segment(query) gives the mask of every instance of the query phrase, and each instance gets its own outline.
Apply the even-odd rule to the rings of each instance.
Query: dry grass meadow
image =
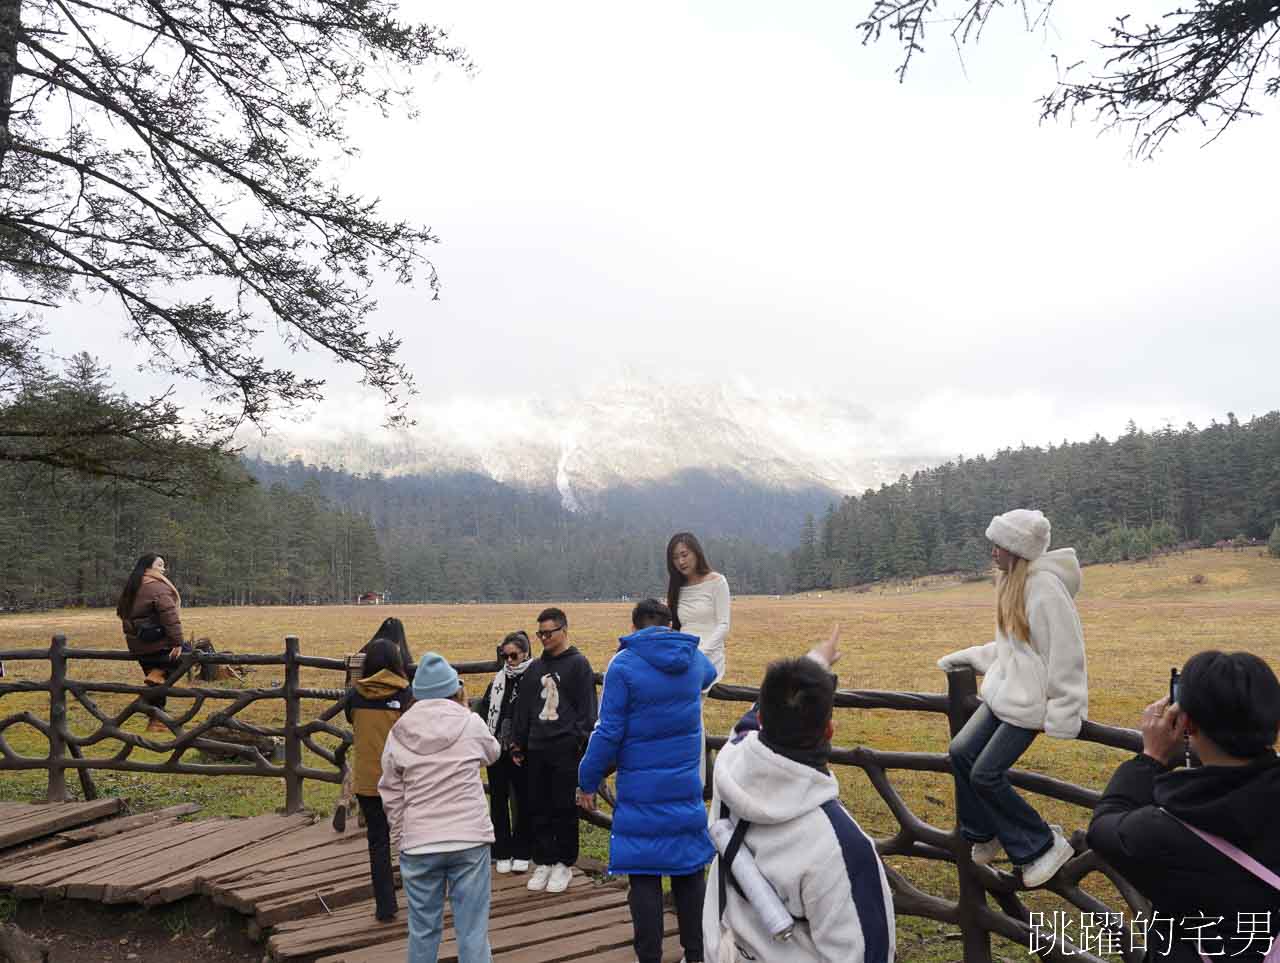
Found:
[[[1101,722],[1133,727],[1143,706],[1165,691],[1169,667],[1206,648],[1248,649],[1280,667],[1280,561],[1253,551],[1204,550],[1146,562],[1088,567],[1078,604],[1085,627],[1090,677],[1090,717]],[[769,660],[802,653],[837,621],[842,627],[844,657],[838,667],[842,687],[939,692],[944,679],[933,663],[944,652],[991,638],[993,592],[989,583],[960,584],[943,579],[860,592],[833,592],[781,598],[745,597],[734,599],[728,681],[756,685]],[[403,619],[415,654],[434,649],[455,661],[491,658],[496,640],[514,628],[532,629],[539,605],[478,605],[188,609],[183,616],[188,632],[235,652],[281,653],[285,634],[299,635],[305,654],[339,657],[362,644],[386,615]],[[196,800],[211,814],[247,814],[271,810],[284,802],[279,780],[98,773],[99,789],[128,797],[135,811],[180,800]],[[76,648],[115,648],[123,645],[118,622],[109,610],[66,610],[0,616],[0,658],[6,650],[44,645],[58,631]],[[947,737],[945,718],[930,714],[840,710],[836,720],[836,743],[918,751],[945,752]],[[1020,764],[1027,768],[1100,789],[1123,754],[1103,747],[1040,738]],[[629,603],[562,604],[570,616],[571,639],[601,669],[628,623]],[[916,813],[937,826],[952,826],[952,793],[946,776],[900,773],[893,778]],[[845,801],[861,824],[874,835],[889,835],[897,826],[859,770],[839,771]],[[901,960],[953,959],[959,951],[939,925],[905,921],[900,924]],[[0,781],[0,798],[36,799],[44,789],[43,773],[6,773]],[[133,663],[71,663],[73,676],[139,682],[140,672]],[[913,861],[899,867],[929,890],[948,895],[954,885],[944,866]],[[1087,825],[1087,811],[1038,799],[1045,816],[1071,830]],[[4,733],[15,751],[44,756],[45,740],[20,724]],[[47,703],[36,693],[0,698],[0,717],[25,709],[47,716]],[[706,712],[710,732],[725,732],[744,707],[712,701]],[[321,813],[331,810],[336,793],[330,785],[307,783],[306,804]],[[6,680],[46,678],[47,663],[8,662]],[[249,718],[278,726],[283,722],[283,702],[257,704]],[[324,688],[340,685],[337,673],[304,670],[304,684]],[[272,667],[253,670],[249,685],[277,684],[282,670]],[[605,834],[584,830],[586,850],[604,854]],[[74,730],[87,733],[91,718],[76,706],[69,715]],[[123,707],[126,696],[102,696],[105,709]],[[485,680],[472,676],[468,688],[479,695]],[[144,721],[136,717],[129,727],[139,732]],[[109,754],[105,745],[90,754]]]

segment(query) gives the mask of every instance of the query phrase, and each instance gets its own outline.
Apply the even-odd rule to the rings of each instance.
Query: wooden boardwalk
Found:
[[[407,913],[402,892],[397,920],[386,925],[375,922],[364,831],[353,828],[341,834],[305,815],[179,821],[198,807],[188,804],[137,816],[121,816],[122,801],[113,800],[45,805],[0,803],[0,891],[18,898],[77,899],[156,906],[199,895],[245,915],[252,937],[264,939],[271,960],[301,963],[401,963],[407,956]],[[631,925],[625,887],[619,882],[597,883],[577,870],[569,889],[561,894],[529,893],[525,875],[494,876],[490,932],[494,963],[629,963],[633,958]],[[668,914],[664,960],[680,960],[674,917]],[[440,963],[457,960],[450,915],[447,911]]]

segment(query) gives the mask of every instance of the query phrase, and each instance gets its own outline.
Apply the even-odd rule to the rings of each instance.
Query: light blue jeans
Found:
[[[447,890],[453,914],[453,923],[458,950],[458,963],[491,963],[488,929],[491,891],[490,847],[487,843],[455,852],[413,855],[401,853],[399,866],[408,902],[409,946],[408,963],[436,963],[443,933],[444,898]]]

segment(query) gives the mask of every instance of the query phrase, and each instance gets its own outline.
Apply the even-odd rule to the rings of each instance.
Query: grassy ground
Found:
[[[1133,727],[1142,708],[1166,689],[1169,668],[1204,648],[1248,649],[1280,666],[1280,562],[1254,550],[1239,553],[1205,550],[1145,563],[1089,567],[1078,603],[1085,627],[1090,677],[1090,718]],[[728,681],[756,685],[771,659],[802,653],[839,621],[845,656],[839,667],[843,687],[938,692],[944,680],[933,662],[947,651],[990,639],[993,619],[991,584],[930,579],[917,585],[788,597],[735,599],[728,653]],[[415,654],[434,648],[454,660],[491,659],[496,641],[514,628],[532,629],[539,605],[421,605],[413,606],[190,609],[183,614],[188,633],[212,638],[221,650],[281,653],[285,634],[299,635],[304,653],[337,657],[355,650],[387,615],[403,619]],[[129,797],[135,810],[186,800],[202,802],[206,813],[244,815],[271,810],[284,802],[281,782],[254,778],[208,778],[100,773],[96,777],[102,791]],[[44,645],[55,632],[65,633],[74,648],[116,648],[122,645],[118,621],[108,610],[68,611],[0,616],[0,651]],[[945,752],[947,734],[945,718],[927,713],[838,711],[836,743],[918,751]],[[1023,767],[1100,789],[1123,754],[1103,747],[1041,738],[1022,760]],[[566,604],[572,640],[601,669],[628,624],[629,603]],[[940,827],[952,826],[952,792],[948,777],[898,772],[893,780],[918,815]],[[874,835],[891,835],[897,825],[859,770],[840,771],[843,798],[860,823]],[[918,920],[899,921],[903,960],[953,960],[960,952],[941,926]],[[954,879],[945,867],[923,861],[897,861],[915,883],[941,895],[954,895]],[[133,663],[72,663],[73,676],[137,682],[141,672]],[[44,773],[6,773],[0,784],[2,798],[38,799],[44,789]],[[1038,800],[1045,817],[1071,830],[1086,826],[1088,813],[1076,807]],[[34,730],[20,724],[4,732],[13,749],[43,756],[48,747]],[[47,700],[34,693],[0,698],[0,717],[25,709],[47,716]],[[707,706],[708,731],[725,732],[744,707],[712,701]],[[306,804],[320,812],[331,810],[337,791],[327,784],[307,783]],[[247,719],[272,725],[283,724],[283,702],[267,701],[248,709]],[[46,678],[46,663],[8,663],[6,680]],[[304,684],[320,687],[340,686],[338,674],[304,669]],[[283,670],[272,666],[252,672],[250,685],[278,684]],[[605,834],[584,828],[584,849],[603,856]],[[91,731],[88,714],[73,706],[69,719],[76,732]],[[102,696],[105,709],[122,707],[128,697]],[[485,680],[472,676],[468,687],[478,695]],[[1006,946],[1010,958],[1025,954],[1024,948]],[[100,746],[92,754],[111,754],[110,746]],[[1042,899],[1045,910],[1064,907]]]

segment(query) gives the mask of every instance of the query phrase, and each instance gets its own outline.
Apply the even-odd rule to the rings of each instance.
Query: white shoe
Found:
[[[547,888],[549,878],[552,872],[552,867],[547,865],[536,865],[532,874],[526,885],[528,890],[533,891],[542,891]]]
[[[496,861],[495,870],[498,874],[509,874],[512,870],[512,861],[508,859],[500,859]]]
[[[524,859],[515,859],[511,861],[511,869],[513,872],[520,873],[527,872],[530,865],[529,861]]]
[[[1021,867],[1023,884],[1028,888],[1036,888],[1050,881],[1057,873],[1075,854],[1068,840],[1055,828],[1053,834],[1053,845],[1048,851],[1032,862]]]
[[[985,866],[989,865],[997,859],[1004,850],[997,836],[992,839],[982,842],[972,844],[971,853],[971,859],[976,864]]]
[[[549,878],[546,885],[546,891],[550,893],[560,893],[566,890],[572,879],[572,872],[570,868],[557,862],[551,869]]]

